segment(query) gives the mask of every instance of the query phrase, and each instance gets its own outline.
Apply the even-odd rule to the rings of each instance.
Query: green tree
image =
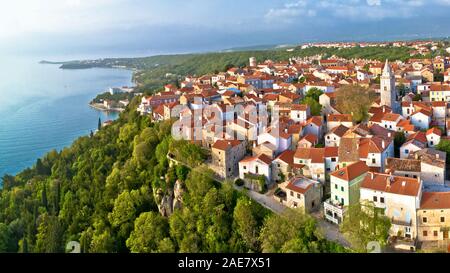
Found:
[[[158,251],[160,245],[162,250],[166,251],[170,249],[169,242],[171,240],[162,242],[169,235],[168,232],[169,228],[167,220],[159,214],[155,212],[144,212],[135,220],[134,229],[126,242],[128,248],[133,252],[147,253],[154,252]]]
[[[314,100],[315,99],[311,97],[307,97],[302,100],[303,105],[304,104],[306,104],[310,106],[310,109],[311,115],[316,116],[320,115],[321,113],[322,106],[321,105],[318,101]]]
[[[360,252],[365,252],[367,251],[366,247],[369,242],[374,241],[379,242],[382,246],[386,244],[391,225],[390,221],[386,216],[382,215],[381,211],[374,206],[372,202],[364,202],[362,203],[348,206],[342,223],[340,229],[351,243],[354,249]]]
[[[323,91],[315,87],[309,89],[305,96],[305,98],[309,98],[309,97],[313,99],[318,102],[319,102],[319,98],[323,93]]]
[[[299,253],[328,252],[336,251],[345,252],[344,248],[334,243],[326,241],[320,231],[318,230],[316,221],[310,216],[303,213],[299,210],[293,210],[289,209],[283,215],[277,215],[273,214],[266,218],[260,235],[261,247],[263,252],[268,253]]]
[[[401,96],[405,96],[408,90],[406,86],[403,83],[397,86],[398,95],[399,94]]]
[[[441,139],[437,146],[435,148],[440,151],[445,152],[446,152],[446,161],[449,162],[450,162],[450,140],[442,139]]]
[[[4,190],[9,190],[14,186],[15,182],[15,177],[7,174],[5,174],[2,178],[1,188]]]
[[[315,88],[310,88],[301,102],[302,104],[306,104],[310,106],[311,114],[315,116],[320,115],[322,107],[319,102],[319,98],[323,93],[324,92],[319,89],[314,87]]]
[[[368,119],[368,111],[370,107],[376,96],[375,93],[364,87],[357,85],[345,85],[338,90],[336,94],[336,106],[342,113],[347,114],[351,114],[355,122],[360,122]]]
[[[246,197],[242,197],[238,199],[238,200],[233,213],[234,222],[236,226],[237,231],[242,238],[248,248],[258,252],[259,248],[259,241],[258,237],[262,223],[263,215],[257,215],[262,214],[257,211],[258,210],[253,201]]]
[[[54,216],[50,216],[46,214],[43,214],[40,219],[41,222],[38,227],[38,232],[36,236],[36,244],[35,251],[41,253],[56,253],[64,251],[63,240],[63,230],[58,218]]]
[[[14,249],[13,245],[14,243],[12,239],[12,235],[7,225],[3,223],[0,223],[0,253],[3,253],[10,252]]]

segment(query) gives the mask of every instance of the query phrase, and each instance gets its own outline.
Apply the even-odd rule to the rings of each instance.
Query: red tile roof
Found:
[[[236,146],[242,143],[242,141],[238,140],[218,140],[213,144],[212,148],[221,150],[225,151],[229,148],[235,147]]]
[[[442,134],[441,130],[439,128],[433,127],[434,128],[429,128],[431,129],[427,130],[426,135],[435,134],[439,136],[443,135]]]
[[[450,209],[450,192],[424,192],[422,195],[421,203],[420,208],[423,209]]]
[[[395,194],[411,196],[417,196],[421,188],[421,184],[419,180],[414,178],[410,178],[401,176],[395,176],[387,174],[376,173],[370,172],[366,176],[361,185],[361,188],[371,189],[372,190],[390,193]]]
[[[240,161],[241,162],[249,162],[257,160],[259,160],[266,164],[266,165],[270,165],[272,161],[272,159],[266,155],[265,154],[261,154],[261,155],[253,157],[247,157]]]
[[[290,150],[286,150],[280,154],[276,159],[278,159],[290,165],[292,165],[294,161],[293,159],[294,157],[295,151]]]
[[[361,161],[360,161],[343,168],[335,171],[330,175],[340,179],[348,181],[351,181],[367,172],[368,172],[369,169],[365,162]]]

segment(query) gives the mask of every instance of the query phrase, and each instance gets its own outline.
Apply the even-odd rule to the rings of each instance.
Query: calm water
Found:
[[[105,114],[88,106],[89,101],[99,93],[113,86],[131,85],[131,71],[112,69],[62,70],[56,65],[44,65],[38,63],[40,59],[36,58],[0,58],[0,177],[6,173],[14,174],[25,168],[33,165],[37,158],[41,157],[52,149],[60,149],[71,144],[77,137],[88,134],[97,127],[99,117],[104,121],[110,119],[115,119],[118,115],[114,113]]]

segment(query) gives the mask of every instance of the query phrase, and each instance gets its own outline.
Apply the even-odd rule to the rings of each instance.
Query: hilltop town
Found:
[[[448,179],[446,142],[450,141],[450,58],[445,56],[426,57],[428,53],[437,50],[435,42],[395,42],[393,46],[411,46],[411,58],[405,61],[395,60],[376,61],[370,58],[348,59],[336,56],[293,57],[283,61],[258,60],[252,56],[246,67],[229,67],[226,71],[198,76],[187,76],[178,85],[166,84],[163,91],[143,97],[137,110],[155,121],[171,120],[175,121],[172,133],[209,151],[210,155],[206,163],[220,180],[232,180],[237,187],[244,187],[265,199],[254,199],[277,212],[281,206],[298,209],[311,214],[336,227],[342,223],[350,206],[369,202],[390,220],[389,241],[395,249],[408,250],[446,248],[449,243],[450,217],[450,187]],[[316,47],[384,47],[384,43],[325,43],[321,44],[305,44],[301,48]]]

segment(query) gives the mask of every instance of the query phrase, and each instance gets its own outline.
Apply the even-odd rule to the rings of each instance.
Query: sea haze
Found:
[[[68,146],[78,137],[88,134],[97,128],[99,116],[103,121],[119,117],[116,113],[103,113],[88,106],[89,101],[98,94],[113,86],[131,86],[132,72],[127,70],[111,69],[63,70],[57,65],[39,64],[40,58],[6,57],[0,57],[1,63],[0,74],[0,177],[7,173],[14,174],[25,168],[33,165],[37,159],[53,149],[60,150],[64,147]],[[72,59],[68,58],[60,57],[60,59]]]

